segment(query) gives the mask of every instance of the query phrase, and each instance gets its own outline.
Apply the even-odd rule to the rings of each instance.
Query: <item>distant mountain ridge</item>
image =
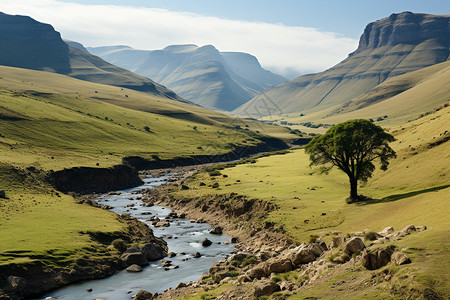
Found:
[[[257,109],[264,106],[269,98],[276,106],[279,113],[292,113],[296,112],[307,113],[315,112],[341,104],[361,95],[388,79],[405,73],[421,69],[448,60],[450,53],[450,15],[434,15],[405,12],[399,14],[395,14],[367,25],[360,39],[359,47],[344,60],[333,67],[323,72],[301,76],[273,88],[258,96],[235,110],[236,114],[259,116],[269,115],[271,111],[263,111]]]
[[[97,55],[112,63],[141,75],[149,77],[172,89],[178,94],[184,98],[205,107],[226,110],[231,110],[243,104],[265,90],[280,83],[287,81],[287,79],[262,68],[256,57],[246,53],[236,52],[220,52],[212,45],[201,46],[189,45],[172,45],[160,50],[137,50],[127,46],[112,46],[87,48],[92,54]]]
[[[83,46],[79,47],[72,42],[73,47],[63,41],[60,34],[51,25],[38,22],[30,17],[4,14],[0,12],[0,65],[53,72],[70,76],[78,79],[128,88],[153,94],[170,99],[182,100],[175,93],[145,77],[134,74],[127,70],[119,68],[83,50]]]

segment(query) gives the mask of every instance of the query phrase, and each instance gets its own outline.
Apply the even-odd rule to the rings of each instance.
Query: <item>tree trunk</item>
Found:
[[[350,182],[350,198],[352,201],[353,202],[357,201],[358,197],[357,190],[357,178],[356,180],[353,176],[349,176]]]

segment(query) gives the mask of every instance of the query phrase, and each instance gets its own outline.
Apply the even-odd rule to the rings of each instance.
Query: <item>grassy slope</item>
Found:
[[[86,254],[93,258],[97,253],[102,256],[106,251],[97,244],[91,241],[90,236],[81,232],[116,232],[124,230],[124,225],[117,221],[115,214],[86,205],[76,204],[71,196],[60,194],[42,183],[36,176],[25,171],[18,171],[9,165],[1,163],[0,170],[1,186],[5,191],[8,198],[0,200],[0,264],[13,263],[22,263],[37,259],[48,264],[64,264],[64,260],[70,260]]]
[[[450,121],[450,109],[446,108],[396,129],[392,131],[398,140],[392,145],[399,155],[391,164],[388,172],[376,171],[372,179],[360,189],[361,193],[377,199],[367,203],[347,205],[344,200],[347,196],[349,188],[346,175],[336,170],[327,175],[319,174],[308,166],[308,158],[301,149],[288,154],[263,158],[252,164],[240,165],[220,172],[229,176],[212,178],[206,174],[201,174],[190,185],[194,190],[180,192],[193,195],[213,193],[227,193],[234,192],[270,201],[278,205],[279,209],[269,214],[268,219],[283,227],[291,237],[298,242],[305,241],[313,234],[325,231],[353,232],[369,228],[378,232],[389,225],[398,230],[410,224],[418,225],[423,224],[428,226],[430,230],[405,238],[397,244],[402,248],[409,248],[408,252],[414,262],[400,272],[415,273],[418,281],[413,284],[419,289],[431,287],[448,296],[450,289],[447,270],[450,266],[449,253],[450,242],[448,237],[450,225],[448,200],[450,196],[448,177],[450,170],[450,144],[446,142],[436,146],[429,145],[450,135],[446,130]],[[311,296],[322,296],[330,299],[336,297],[342,299],[350,297],[360,298],[367,292],[369,298],[385,298],[389,290],[382,292],[382,287],[366,288],[361,292],[350,289],[337,295],[325,286],[318,286],[310,292]],[[208,185],[215,181],[219,183],[219,189],[205,188],[198,187],[201,180]],[[355,275],[345,271],[340,275],[351,283]],[[364,276],[370,279],[370,271],[363,271],[359,276]],[[306,296],[302,294],[299,299]]]
[[[101,166],[108,166],[119,163],[122,157],[128,155],[141,155],[147,157],[154,155],[164,158],[186,155],[201,154],[216,154],[230,151],[230,144],[241,145],[254,145],[259,142],[242,133],[222,127],[248,124],[250,130],[286,137],[295,137],[283,128],[264,125],[258,122],[239,120],[198,107],[121,88],[90,83],[55,74],[14,68],[0,67],[0,111],[1,117],[0,157],[3,161],[22,166],[33,165],[37,167],[58,169],[80,165],[94,166],[97,162]],[[145,131],[144,126],[150,127],[150,132]]]
[[[379,117],[387,116],[389,117],[380,122],[384,126],[397,126],[417,117],[426,111],[430,111],[435,107],[450,100],[449,96],[450,92],[450,61],[442,63],[392,78],[375,87],[368,92],[343,105],[339,105],[331,108],[301,117],[288,118],[287,120],[294,123],[311,121],[312,123],[335,124],[349,119],[362,118],[371,118],[375,120]],[[297,126],[291,126],[293,129]]]

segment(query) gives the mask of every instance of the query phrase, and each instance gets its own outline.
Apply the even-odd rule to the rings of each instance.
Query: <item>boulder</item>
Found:
[[[269,260],[266,265],[267,267],[267,272],[268,274],[273,273],[282,273],[290,271],[294,268],[290,259],[282,259],[280,260]]]
[[[324,252],[327,250],[325,242],[323,246],[321,243],[312,243],[305,247],[317,257],[321,256],[323,252]]]
[[[409,257],[405,254],[401,252],[395,252],[392,256],[392,261],[394,261],[397,265],[401,265],[411,263],[411,261]]]
[[[169,252],[168,255],[169,258],[175,257],[176,255],[177,254],[173,252]]]
[[[335,248],[341,246],[345,243],[345,238],[342,236],[333,236],[332,239],[330,246],[330,248]]]
[[[194,255],[194,258],[200,258],[202,255],[198,252],[197,251]]]
[[[141,266],[145,266],[149,264],[148,260],[146,258],[143,254],[144,253],[140,252],[129,253],[126,252],[122,254],[120,258],[127,266],[130,266],[134,264]]]
[[[251,279],[259,279],[268,275],[267,273],[267,269],[265,264],[260,264],[256,266],[247,271],[246,275]]]
[[[9,285],[12,289],[16,291],[21,292],[26,290],[28,284],[26,279],[21,277],[15,276],[9,276],[7,279],[7,281]]]
[[[152,293],[149,292],[144,290],[140,290],[131,298],[134,300],[150,300],[154,298]]]
[[[241,275],[237,277],[237,281],[240,283],[248,282],[252,281],[248,276],[244,274],[245,275]]]
[[[392,227],[388,227],[384,228],[381,232],[379,232],[380,235],[385,236],[389,235],[394,233],[394,228]]]
[[[293,265],[306,264],[315,260],[316,256],[310,250],[303,247],[299,249],[293,249],[295,250],[291,252],[291,254],[290,258]]]
[[[160,245],[156,244],[147,244],[143,246],[142,251],[143,254],[148,261],[152,261],[161,259],[167,255],[167,252],[166,248]]]
[[[133,273],[140,272],[143,270],[139,265],[135,264],[132,265],[126,268],[126,271],[129,272]]]
[[[414,225],[409,225],[407,226],[400,231],[401,236],[402,235],[406,235],[409,234],[414,231],[416,231],[416,229]]]
[[[345,253],[351,255],[351,254],[359,252],[365,248],[364,242],[358,237],[353,237],[345,243],[344,248]]]
[[[214,276],[214,281],[215,283],[219,283],[224,279],[228,277],[231,277],[231,274],[228,272],[222,272],[220,273],[216,273]]]
[[[203,239],[201,243],[203,245],[201,246],[207,247],[211,245],[212,243],[209,239],[205,238],[206,239]]]
[[[382,267],[386,265],[390,262],[391,258],[392,252],[389,247],[385,249],[381,249],[376,251],[370,251],[364,250],[364,251],[361,258],[362,265],[366,268],[370,270],[374,270]]]
[[[170,225],[170,223],[166,220],[162,220],[164,221],[159,221],[154,224],[153,223],[152,221],[153,226],[156,227],[169,227]]]
[[[184,283],[182,282],[181,282],[174,288],[176,289],[178,289],[183,288],[188,286]]]
[[[231,243],[238,243],[239,242],[239,238],[237,237],[232,237],[231,239]]]
[[[415,227],[416,231],[420,231],[418,232],[426,230],[428,228],[424,225],[420,225]]]
[[[270,295],[276,291],[280,290],[280,288],[277,283],[274,282],[269,280],[263,280],[265,281],[260,281],[255,284],[254,295],[255,297],[266,296]]]
[[[219,226],[217,226],[213,228],[210,232],[211,234],[222,235],[223,232],[223,228]]]

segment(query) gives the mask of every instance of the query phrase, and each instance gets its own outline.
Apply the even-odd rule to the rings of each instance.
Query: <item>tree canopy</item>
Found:
[[[361,119],[345,121],[332,127],[324,134],[318,135],[313,138],[305,148],[306,153],[310,155],[311,165],[316,165],[323,164],[327,166],[326,170],[330,170],[334,166],[336,166],[348,175],[350,182],[350,202],[358,201],[360,198],[357,193],[357,186],[358,180],[367,181],[371,176],[375,168],[374,161],[379,159],[382,170],[386,170],[389,164],[388,160],[396,156],[395,151],[387,144],[395,140],[393,136],[385,132],[381,127],[374,124],[367,120]]]

